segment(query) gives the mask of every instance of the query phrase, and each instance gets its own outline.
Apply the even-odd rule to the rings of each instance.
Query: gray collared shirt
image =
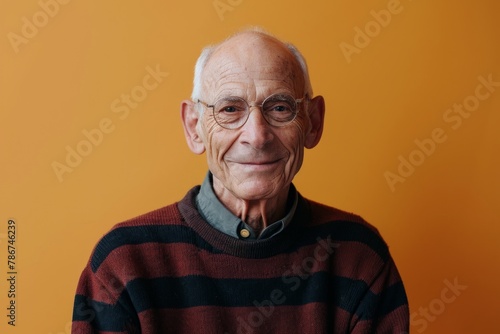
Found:
[[[291,221],[294,215],[298,201],[298,194],[293,184],[290,187],[290,191],[288,199],[288,212],[285,217],[269,225],[258,235],[256,233],[253,228],[232,213],[222,204],[213,191],[212,175],[209,171],[204,181],[196,198],[197,209],[205,220],[212,226],[218,230],[230,236],[244,240],[253,240],[270,238],[282,232]]]

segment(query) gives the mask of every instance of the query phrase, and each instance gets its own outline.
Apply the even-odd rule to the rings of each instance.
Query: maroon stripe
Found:
[[[292,306],[268,305],[263,306],[231,308],[208,307],[204,306],[185,309],[148,310],[140,313],[139,318],[143,328],[143,334],[154,333],[204,333],[204,328],[208,329],[210,333],[232,334],[247,333],[328,333],[328,328],[334,325],[325,323],[328,318],[326,305],[317,303],[311,303],[300,307]],[[340,318],[344,318],[343,323],[347,324],[350,315],[339,309]],[[338,323],[335,326],[336,330],[346,332],[346,326]]]

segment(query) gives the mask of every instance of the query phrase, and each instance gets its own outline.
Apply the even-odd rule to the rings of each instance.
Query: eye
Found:
[[[289,111],[290,109],[290,107],[286,105],[280,105],[276,104],[278,105],[273,106],[272,110],[278,112],[282,112]]]
[[[246,104],[242,99],[235,97],[230,97],[218,101],[215,105],[215,110],[217,113],[229,115],[230,114],[240,113],[244,113],[247,107],[246,108]]]
[[[234,106],[226,106],[219,112],[232,113],[233,113],[237,111],[237,108]]]
[[[292,96],[277,94],[279,95],[274,95],[269,97],[264,101],[263,108],[266,112],[278,114],[283,113],[295,113],[295,101]]]
[[[293,112],[293,106],[289,103],[286,101],[269,101],[265,103],[263,107],[266,112],[271,113],[286,113]]]

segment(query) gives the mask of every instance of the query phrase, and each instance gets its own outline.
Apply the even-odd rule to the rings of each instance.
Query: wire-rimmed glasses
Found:
[[[198,99],[197,103],[202,103],[205,107],[213,109],[213,115],[217,124],[226,129],[237,129],[241,127],[245,124],[249,117],[252,107],[260,107],[263,116],[268,123],[273,126],[281,127],[293,121],[299,112],[298,105],[306,99],[307,95],[300,99],[296,99],[290,95],[284,94],[273,94],[265,99],[260,105],[255,104],[251,105],[244,99],[236,96],[224,97],[216,101],[214,104],[210,105]]]

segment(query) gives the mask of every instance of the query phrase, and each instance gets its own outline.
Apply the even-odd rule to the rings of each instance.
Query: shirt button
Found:
[[[240,229],[240,236],[244,238],[248,238],[250,236],[250,232],[246,229],[242,229],[241,231]]]

